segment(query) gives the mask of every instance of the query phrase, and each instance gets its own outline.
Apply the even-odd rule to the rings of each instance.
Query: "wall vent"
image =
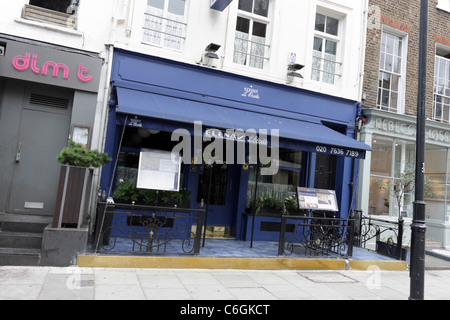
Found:
[[[69,105],[69,99],[54,97],[44,95],[36,94],[32,93],[30,99],[30,103],[36,105],[64,109],[68,109]]]

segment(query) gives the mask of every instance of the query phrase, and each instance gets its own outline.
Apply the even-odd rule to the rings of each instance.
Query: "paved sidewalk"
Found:
[[[396,272],[380,271],[376,268],[365,271],[325,271],[271,270],[258,271],[252,270],[184,270],[162,269],[108,269],[71,267],[67,268],[41,267],[0,267],[0,300],[191,300],[225,300],[229,301],[248,300],[266,301],[265,305],[275,300],[407,300],[409,296],[409,272]],[[426,272],[426,290],[425,295],[427,300],[450,300],[450,271],[436,270]]]

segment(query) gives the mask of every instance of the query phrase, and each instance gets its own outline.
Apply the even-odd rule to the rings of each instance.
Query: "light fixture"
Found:
[[[220,49],[221,46],[217,44],[211,43],[205,48],[206,55],[205,56],[209,58],[219,59],[219,57],[216,52]]]
[[[205,49],[205,51],[202,56],[200,64],[203,65],[208,65],[210,59],[219,59],[219,54],[218,56],[217,52],[221,47],[222,46],[214,43],[210,43]],[[208,58],[208,61],[206,62],[205,63],[205,58]]]
[[[296,78],[295,77],[299,78],[303,78],[303,76],[296,72],[301,70],[305,67],[304,66],[299,64],[293,63],[288,65],[288,70],[287,75],[290,77]]]

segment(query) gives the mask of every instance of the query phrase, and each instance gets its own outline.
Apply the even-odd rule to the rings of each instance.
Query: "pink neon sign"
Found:
[[[69,79],[70,74],[70,70],[68,66],[62,63],[56,63],[52,61],[48,61],[42,64],[41,68],[38,67],[38,55],[27,52],[24,56],[17,56],[13,58],[12,64],[14,68],[18,71],[25,71],[30,68],[33,73],[37,74],[41,74],[47,77],[50,67],[52,70],[52,75],[54,78],[58,78],[62,69],[63,80]],[[89,70],[85,67],[83,63],[80,63],[78,69],[77,75],[78,79],[84,83],[89,83],[93,78],[88,74]]]

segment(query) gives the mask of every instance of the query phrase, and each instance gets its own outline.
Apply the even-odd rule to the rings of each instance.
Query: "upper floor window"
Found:
[[[434,98],[433,119],[436,121],[450,123],[450,54],[445,56],[441,56],[437,54],[435,60],[434,88]]]
[[[401,103],[402,85],[404,77],[404,69],[403,65],[404,61],[404,48],[407,44],[402,37],[383,31],[382,36],[380,55],[379,76],[378,94],[377,103],[377,108],[381,110],[400,113],[402,112]]]
[[[23,11],[23,19],[30,20],[50,24],[66,28],[76,29],[76,13],[80,0],[30,0],[28,5],[26,3]]]
[[[313,80],[330,84],[335,84],[336,77],[341,75],[338,73],[341,63],[337,61],[339,46],[341,40],[340,37],[340,20],[323,14],[317,13],[316,16],[313,52],[312,79]]]
[[[186,31],[187,27],[186,20],[186,0],[147,0],[147,9],[145,14],[143,42],[156,45],[163,47],[181,51],[183,49],[186,36]]]
[[[265,62],[268,58],[268,51],[269,47],[268,43],[269,13],[270,0],[239,0],[238,7],[238,13],[235,37],[233,62],[239,64],[248,66],[253,68],[262,69],[264,68]]]

